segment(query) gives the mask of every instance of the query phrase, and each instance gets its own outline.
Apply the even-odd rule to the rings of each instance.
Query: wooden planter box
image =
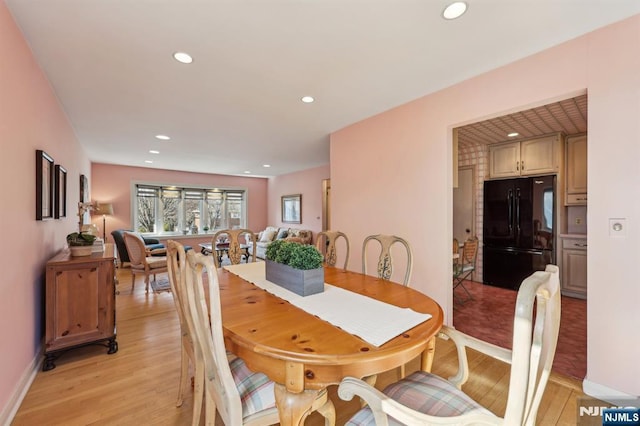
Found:
[[[308,270],[303,270],[295,269],[287,265],[281,264],[267,259],[265,267],[267,280],[299,295],[306,296],[322,292],[324,291],[324,268]]]

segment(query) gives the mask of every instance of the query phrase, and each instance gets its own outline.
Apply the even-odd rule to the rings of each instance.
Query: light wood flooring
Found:
[[[105,347],[91,346],[68,352],[57,360],[55,369],[38,373],[12,423],[16,426],[27,425],[189,425],[191,420],[192,397],[188,396],[182,407],[176,409],[175,404],[179,373],[180,342],[178,321],[170,293],[145,294],[142,279],[138,279],[134,293],[131,293],[130,272],[126,269],[118,271],[119,280],[117,302],[117,331],[119,352],[107,356]],[[479,371],[480,375],[473,375],[463,389],[475,399],[500,416],[504,413],[508,382],[508,366],[474,352],[469,357],[472,370]],[[552,373],[538,416],[538,425],[575,425],[577,421],[577,398],[582,395],[580,381]],[[448,378],[457,368],[457,360],[452,343],[438,339],[433,371]],[[333,386],[329,390],[337,411],[337,424],[342,426],[359,407],[356,401],[346,402],[339,399]],[[396,370],[379,375],[378,388],[396,380]],[[314,412],[306,421],[306,425],[319,426],[324,424],[321,416]],[[417,368],[417,361],[408,366],[408,372]]]

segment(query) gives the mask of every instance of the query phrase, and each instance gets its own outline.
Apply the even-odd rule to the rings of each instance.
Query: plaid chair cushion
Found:
[[[383,393],[405,406],[425,414],[441,417],[449,417],[464,414],[474,410],[479,410],[490,415],[489,412],[449,382],[434,374],[418,371],[403,379],[390,385],[384,389]],[[373,413],[369,407],[364,407],[345,424],[351,426],[375,426]],[[389,425],[399,426],[403,425],[389,416]]]
[[[274,407],[276,406],[274,390],[274,383],[268,379],[268,377],[262,373],[254,373],[248,368],[242,359],[236,357],[229,362],[233,378],[240,395],[242,405],[243,419],[260,411]]]

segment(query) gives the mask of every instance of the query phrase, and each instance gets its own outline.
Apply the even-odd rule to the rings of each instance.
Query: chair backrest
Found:
[[[146,266],[146,250],[144,240],[137,234],[133,232],[125,231],[123,236],[126,248],[129,256],[129,260],[132,266]]]
[[[462,256],[462,263],[465,265],[471,265],[475,267],[477,256],[478,251],[479,241],[477,237],[472,237],[468,239],[463,243]]]
[[[186,281],[186,253],[183,245],[173,240],[167,240],[167,263],[169,279],[170,284],[175,306],[177,311],[181,329],[182,337],[185,338],[190,336],[188,323],[183,306],[185,302],[184,285]]]
[[[217,270],[211,256],[205,256],[192,250],[187,253],[186,293],[187,297],[187,306],[186,313],[191,319],[194,329],[194,344],[197,362],[203,362],[208,391],[225,425],[241,425],[243,421],[242,405],[239,392],[235,384],[227,359],[224,341]],[[203,274],[206,270],[209,300],[207,304],[203,279]]]
[[[215,266],[219,268],[220,266],[218,258],[215,254],[215,248],[219,238],[223,235],[227,235],[229,246],[227,252],[227,254],[231,264],[239,264],[242,258],[243,252],[240,241],[240,236],[244,236],[246,244],[251,245],[253,250],[248,250],[254,263],[256,260],[256,244],[257,238],[255,233],[248,229],[224,229],[226,230],[221,230],[215,233],[212,239],[212,248],[214,252],[214,258]],[[246,262],[250,262],[248,258]],[[244,251],[245,255],[248,252]]]
[[[412,271],[412,251],[408,242],[403,238],[392,235],[387,235],[379,234],[377,235],[371,235],[365,238],[363,243],[362,258],[362,268],[363,274],[366,274],[367,247],[369,242],[373,240],[378,241],[381,247],[380,255],[378,260],[377,271],[378,277],[390,281],[393,270],[392,258],[390,248],[396,243],[400,243],[406,248],[407,256],[407,265],[403,284],[408,286]]]
[[[559,276],[559,268],[554,265],[547,265],[545,272],[539,271],[524,280],[518,292],[515,312],[513,338],[512,361],[508,399],[505,414],[505,424],[513,424],[534,425],[539,405],[550,374],[555,353],[559,331],[561,304]]]
[[[340,231],[322,231],[317,234],[316,245],[317,249],[322,253],[324,253],[324,260],[327,265],[335,266],[337,262],[337,258],[336,241],[340,238],[344,239],[346,246],[346,252],[343,270],[347,268],[349,257],[349,241],[347,235]]]

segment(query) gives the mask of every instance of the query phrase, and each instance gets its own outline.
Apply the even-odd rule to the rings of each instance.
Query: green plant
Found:
[[[266,258],[272,261],[290,266],[296,269],[307,270],[320,268],[322,266],[323,256],[314,246],[302,244],[295,242],[290,242],[283,240],[277,240],[269,244],[266,251]]]
[[[66,239],[69,246],[92,246],[96,238],[94,235],[80,232],[81,233],[75,232],[67,235]]]

